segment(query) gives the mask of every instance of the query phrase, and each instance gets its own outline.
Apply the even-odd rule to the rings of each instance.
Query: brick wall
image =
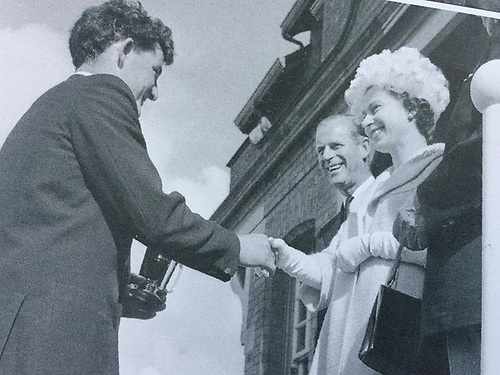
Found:
[[[312,219],[315,223],[317,232],[327,221],[335,215],[339,208],[339,193],[330,184],[319,169],[314,144],[314,131],[312,130],[301,137],[300,141],[296,143],[296,147],[290,150],[290,154],[285,157],[277,170],[274,182],[265,197],[266,229],[270,236],[284,237],[297,226]]]
[[[291,148],[286,156],[281,159],[266,183],[266,192],[263,198],[264,203],[265,231],[270,236],[285,237],[304,224],[316,226],[316,231],[325,223],[334,216],[338,210],[339,194],[329,183],[318,168],[314,142],[314,130],[310,130]],[[276,375],[287,374],[286,365],[289,341],[288,332],[290,319],[289,302],[289,294],[294,284],[292,279],[279,270],[273,278],[265,279],[252,276],[249,286],[249,301],[245,335],[247,339],[245,343],[245,375]]]

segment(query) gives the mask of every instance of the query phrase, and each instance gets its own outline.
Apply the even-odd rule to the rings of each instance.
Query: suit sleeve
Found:
[[[111,228],[130,235],[149,247],[159,250],[166,255],[190,267],[223,280],[228,280],[236,270],[239,259],[240,244],[237,235],[190,211],[183,196],[176,192],[167,195],[162,191],[161,180],[148,155],[145,142],[141,131],[135,102],[127,86],[119,79],[113,76],[90,76],[85,82],[80,92],[70,124],[73,146],[86,183]]]
[[[421,208],[429,235],[433,236],[436,232],[440,232],[443,228],[460,222],[461,226],[468,232],[481,234],[482,190],[482,137],[478,134],[456,145],[447,152],[442,161],[423,183],[418,187],[417,192]]]

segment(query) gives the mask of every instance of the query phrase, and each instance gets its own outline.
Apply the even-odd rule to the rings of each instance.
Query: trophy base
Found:
[[[140,288],[132,283],[129,287],[129,292],[132,297],[146,304],[154,306],[163,304],[165,301],[160,294],[164,294],[157,287],[150,284],[144,288]]]

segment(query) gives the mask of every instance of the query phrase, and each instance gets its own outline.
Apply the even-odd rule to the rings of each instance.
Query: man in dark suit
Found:
[[[417,193],[416,208],[404,209],[394,223],[394,235],[404,246],[414,249],[428,248],[426,273],[422,303],[422,374],[437,375],[479,375],[481,360],[482,234],[482,146],[481,115],[473,106],[470,96],[470,77],[464,84],[449,121],[450,130],[443,159],[440,164],[419,187]],[[486,61],[500,58],[500,21],[484,17],[483,22],[489,36],[489,44],[478,66]],[[500,10],[496,4],[496,11]]]
[[[225,281],[233,275],[238,265],[262,267],[274,271],[274,256],[264,235],[254,234],[239,236],[191,212],[180,193],[164,194],[158,173],[149,158],[139,121],[142,103],[158,98],[157,81],[163,65],[172,63],[173,45],[169,29],[159,20],[150,18],[139,3],[113,0],[102,5],[86,10],[71,31],[70,50],[77,73],[40,97],[19,121],[0,151],[0,368],[0,374],[74,374],[118,374],[118,330],[123,300],[130,275],[129,257],[132,240],[136,239],[151,248],[190,267]]]

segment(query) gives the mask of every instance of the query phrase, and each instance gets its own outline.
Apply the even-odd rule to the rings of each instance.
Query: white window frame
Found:
[[[299,297],[299,288],[302,283],[296,280],[295,283],[295,289],[292,301],[293,305],[292,336],[291,368],[292,370],[291,374],[302,375],[307,375],[313,358],[315,339],[317,324],[317,314],[313,313],[306,309]],[[305,328],[304,342],[298,344],[299,336],[298,330]],[[306,311],[306,315],[305,319],[299,321],[300,317],[299,313],[302,308]],[[307,369],[304,369],[303,365],[304,361],[307,361]]]

